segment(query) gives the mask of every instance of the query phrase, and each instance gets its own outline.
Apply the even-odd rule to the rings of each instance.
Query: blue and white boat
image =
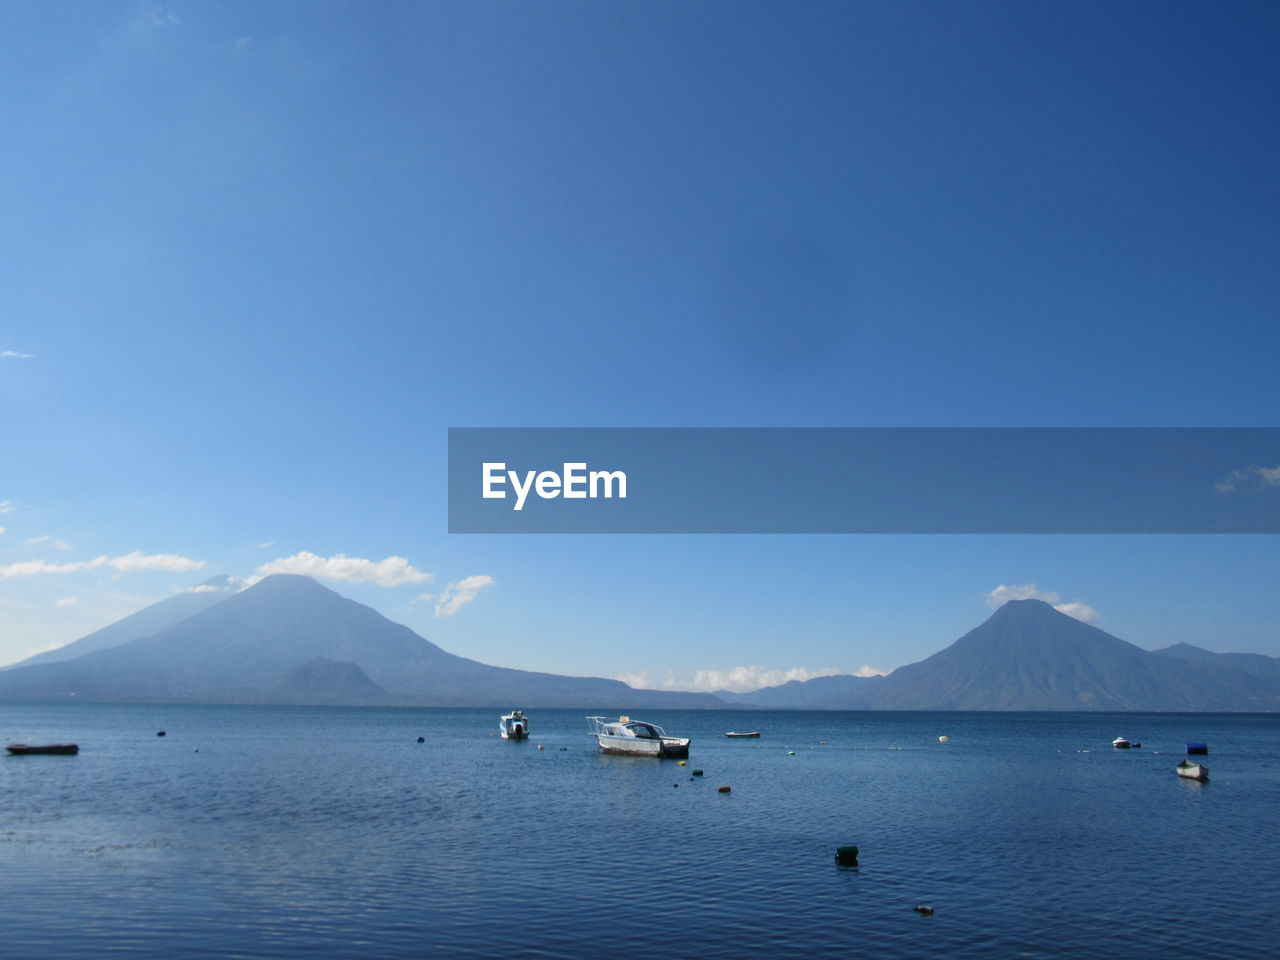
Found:
[[[509,714],[502,716],[499,724],[500,734],[503,739],[520,740],[528,739],[529,733],[529,719],[519,710],[514,710]]]
[[[688,758],[690,739],[668,736],[663,728],[654,724],[622,716],[613,721],[602,717],[587,717],[602,752],[655,757]]]

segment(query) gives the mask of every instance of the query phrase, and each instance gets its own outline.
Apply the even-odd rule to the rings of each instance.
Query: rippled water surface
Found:
[[[417,957],[749,958],[758,957],[1143,957],[1191,952],[1225,958],[1275,956],[1280,936],[1280,718],[1252,716],[743,712],[661,712],[643,717],[694,739],[689,763],[598,755],[581,711],[534,711],[532,741],[514,744],[496,737],[497,711],[80,704],[0,707],[0,734],[8,742],[79,742],[79,757],[0,757],[0,901],[6,910],[0,957],[402,958]],[[1212,783],[1181,781],[1172,772],[1186,741],[1209,741]],[[861,846],[859,867],[837,867],[833,848],[850,842]],[[1108,745],[1119,734],[1142,743],[1141,749],[1119,752]],[[759,729],[760,740],[724,740],[730,729]]]

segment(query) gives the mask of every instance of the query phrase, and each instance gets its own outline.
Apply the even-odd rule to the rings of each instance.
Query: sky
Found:
[[[448,535],[446,433],[450,426],[1278,426],[1280,151],[1280,9],[1274,3],[770,3],[40,3],[1,12],[0,291],[0,664],[67,642],[213,575],[307,572],[453,652],[489,663],[687,689],[744,688],[826,672],[883,672],[938,651],[1013,596],[1041,596],[1144,648],[1179,642],[1280,655],[1280,549],[1274,536],[1138,535]]]

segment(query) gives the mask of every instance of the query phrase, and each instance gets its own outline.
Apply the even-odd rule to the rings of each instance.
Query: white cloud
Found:
[[[456,615],[462,607],[474,600],[479,591],[494,584],[494,579],[486,575],[473,575],[455,583],[451,583],[436,597],[435,616],[439,617]]]
[[[129,554],[116,557],[102,555],[88,561],[76,561],[54,565],[42,559],[15,563],[0,566],[0,578],[46,574],[65,574],[97,569],[111,568],[120,572],[157,571],[183,572],[202,568],[206,561],[200,561],[174,554],[145,555],[140,550]]]
[[[11,500],[0,501],[0,515],[8,514],[14,511],[14,502]]]
[[[1092,623],[1100,617],[1097,611],[1084,601],[1078,600],[1064,602],[1056,592],[1039,590],[1035,583],[1020,585],[999,585],[984,596],[984,600],[989,608],[995,609],[1012,600],[1037,599],[1053,605],[1056,610],[1083,622]]]
[[[150,22],[153,27],[161,27],[176,26],[181,24],[180,18],[171,10],[167,8],[157,8],[152,11]]]
[[[6,528],[2,527],[0,527],[0,535],[4,534]]]
[[[251,545],[258,549],[264,549],[268,548],[273,545],[276,541],[272,540],[270,541],[261,542],[257,543]]]
[[[1280,487],[1280,464],[1273,468],[1254,466],[1248,468],[1234,470],[1215,485],[1215,490],[1224,493],[1234,492],[1242,487],[1255,487],[1261,489],[1276,487]]]
[[[626,672],[615,675],[614,679],[618,680],[635,689],[643,689],[647,687],[649,675],[647,671],[639,671],[641,672],[628,673]]]
[[[28,545],[34,545],[47,542],[56,549],[66,551],[70,551],[74,547],[59,539],[55,539],[50,535],[44,535],[29,538],[24,542]]]
[[[245,585],[245,581],[235,577],[229,577],[227,584],[202,584],[188,588],[175,588],[175,593],[185,593],[200,594],[220,592],[232,592],[237,591]]]
[[[9,350],[0,351],[0,358],[11,359],[29,359],[34,357],[33,354]]]
[[[1055,604],[1056,610],[1083,622],[1090,623],[1096,621],[1100,615],[1089,604],[1079,601],[1074,601]]]
[[[69,607],[74,605],[79,602],[79,597],[75,596],[70,596],[54,601],[53,605],[57,607]]]
[[[152,571],[185,572],[205,567],[205,561],[200,561],[174,554],[145,555],[139,550],[126,555],[109,559],[101,557],[94,561],[103,560],[105,564],[122,572]]]
[[[805,681],[815,677],[836,675],[843,672],[833,667],[814,670],[796,666],[786,669],[767,669],[757,665],[746,665],[727,670],[707,669],[696,671],[691,689],[712,691],[721,689],[736,692],[750,692],[766,687],[775,686],[794,680]]]
[[[273,560],[259,567],[249,582],[254,583],[266,576],[279,573],[298,574],[326,580],[359,583],[371,582],[383,587],[393,587],[408,583],[432,582],[435,575],[415,569],[404,557],[390,556],[380,561],[351,557],[341,554],[325,557],[304,551],[290,557]]]

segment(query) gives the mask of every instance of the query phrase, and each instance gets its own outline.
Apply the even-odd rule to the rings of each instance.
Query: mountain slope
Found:
[[[1187,643],[1180,643],[1169,647],[1153,651],[1153,653],[1204,666],[1232,668],[1261,679],[1280,682],[1280,658],[1251,653],[1215,653]]]
[[[1280,708],[1280,689],[1242,688],[1235,673],[1209,667],[1192,667],[1173,658],[1152,653],[1061,613],[1041,600],[1023,600],[1008,602],[983,623],[937,654],[893,672],[868,700],[866,705],[881,709],[1008,710],[1157,710],[1161,711],[1272,710]]]
[[[715,695],[734,705],[802,709],[851,709],[856,704],[865,702],[883,678],[876,676],[833,675],[813,678],[807,681],[793,681],[747,693],[735,693],[728,691],[716,691]]]
[[[23,699],[76,697],[83,700],[142,700],[263,701],[295,669],[318,659],[354,664],[394,702],[442,705],[641,707],[645,705],[719,707],[724,703],[709,695],[635,690],[616,680],[568,677],[488,666],[447,652],[368,607],[342,597],[307,577],[276,574],[156,633],[59,663],[27,665],[0,674],[0,695]]]
[[[237,582],[227,576],[216,576],[205,581],[192,590],[169,597],[55,650],[43,652],[4,669],[68,661],[88,653],[117,646],[161,631],[228,598],[236,590]]]

